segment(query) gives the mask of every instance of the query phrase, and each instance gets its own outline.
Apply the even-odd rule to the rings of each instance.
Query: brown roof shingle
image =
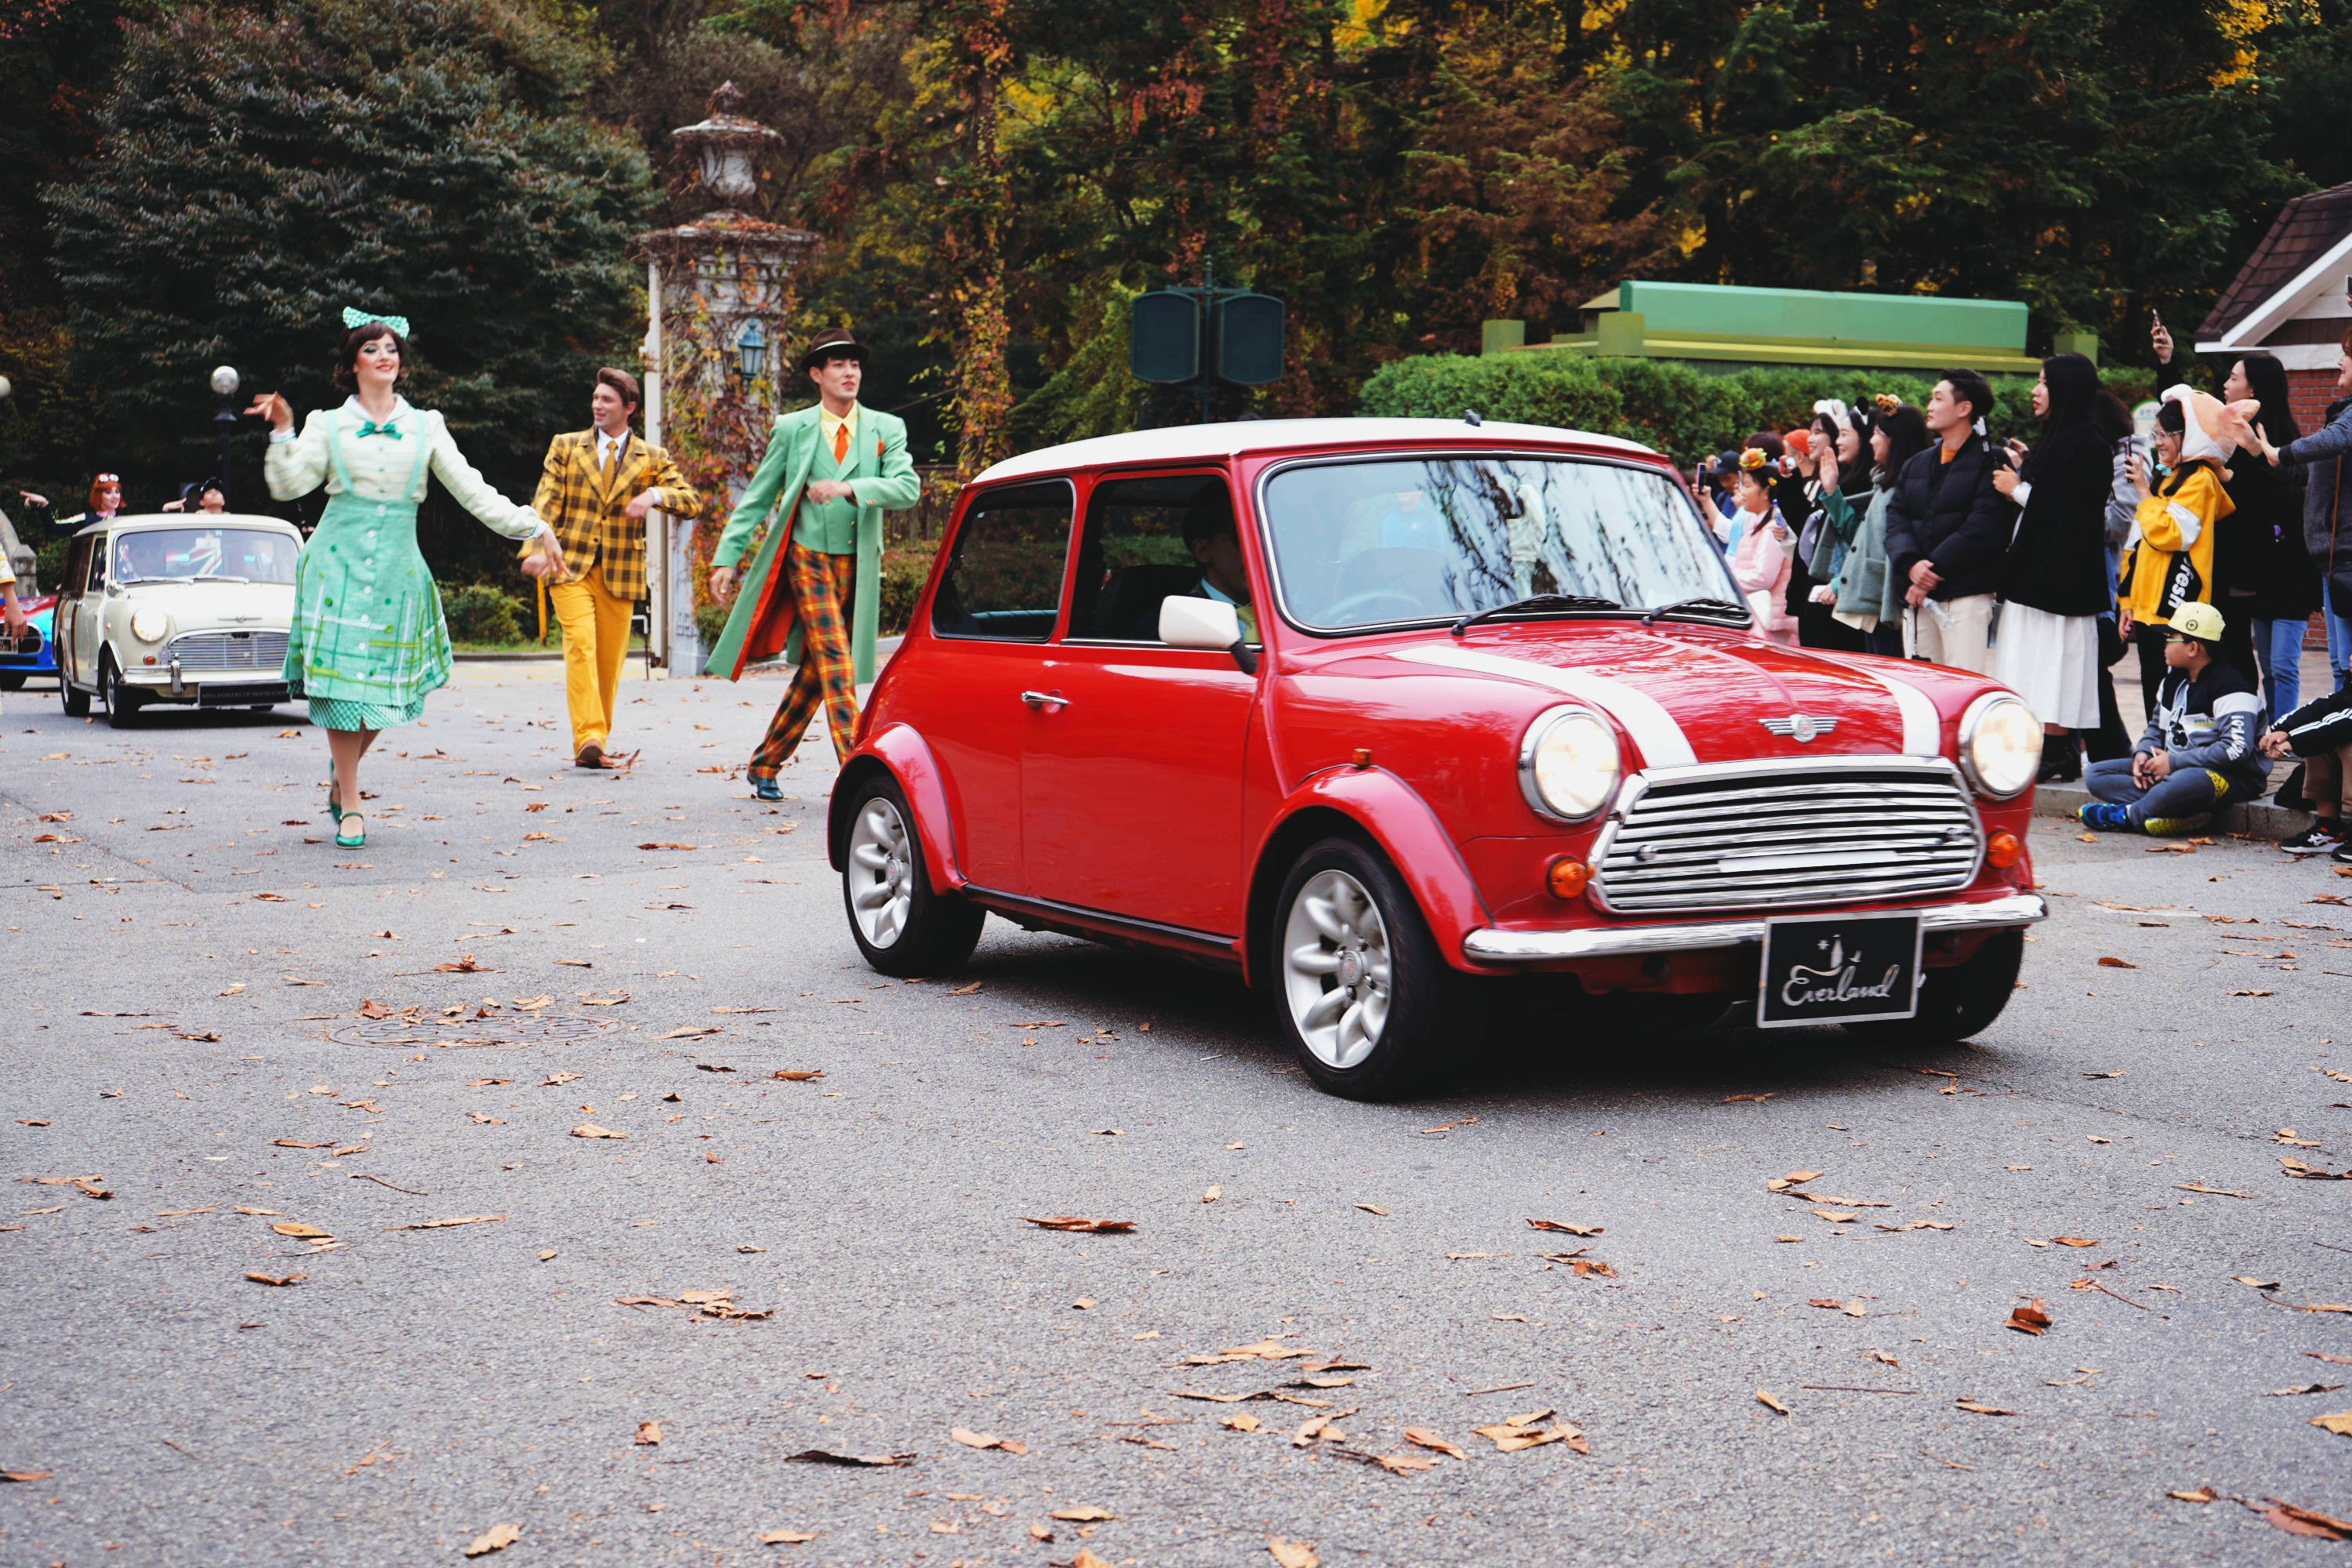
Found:
[[[2197,331],[2198,339],[2215,341],[2244,320],[2323,253],[2352,232],[2352,182],[2293,198],[2284,205],[2254,251]]]

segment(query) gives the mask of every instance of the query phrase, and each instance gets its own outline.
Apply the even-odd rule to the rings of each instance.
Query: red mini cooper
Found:
[[[1983,678],[1919,663],[1794,649],[1762,638],[1694,500],[1665,458],[1622,439],[1476,420],[1346,419],[1197,426],[1084,440],[998,463],[966,489],[907,638],[876,685],[829,808],[829,849],[859,949],[885,974],[940,974],[970,956],[991,910],[1024,927],[1159,950],[1239,973],[1268,994],[1307,1074],[1332,1093],[1386,1099],[1425,1086],[1499,984],[1554,986],[1585,1016],[1643,1008],[1687,1025],[1750,1006],[1759,1026],[1826,1024],[1956,1040],[2000,1015],[2020,969],[2023,927],[2044,917],[2024,845],[2042,729],[2020,699]]]

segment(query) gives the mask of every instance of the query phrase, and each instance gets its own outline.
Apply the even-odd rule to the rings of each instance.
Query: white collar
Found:
[[[415,411],[404,397],[395,393],[393,413],[385,424],[395,424]],[[358,402],[356,395],[348,397],[341,409],[364,422],[372,417]]]

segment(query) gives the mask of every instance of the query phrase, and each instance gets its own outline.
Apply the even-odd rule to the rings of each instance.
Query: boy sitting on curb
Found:
[[[2259,748],[2266,758],[2298,756],[2305,760],[2305,793],[2317,819],[2312,828],[2283,842],[2280,847],[2294,855],[2330,854],[2340,864],[2352,865],[2352,840],[2347,837],[2346,821],[2352,809],[2352,686],[2294,710],[2262,738]]]
[[[2182,603],[2165,625],[2165,674],[2150,720],[2131,757],[2093,763],[2084,775],[2084,786],[2096,799],[2078,808],[2078,819],[2088,828],[2174,837],[2205,828],[2226,801],[2258,799],[2266,781],[2267,765],[2256,746],[2262,710],[2256,689],[2248,678],[2219,656],[2224,617],[2210,604]]]

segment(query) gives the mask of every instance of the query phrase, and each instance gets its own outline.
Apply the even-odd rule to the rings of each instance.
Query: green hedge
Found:
[[[1805,367],[1753,368],[1718,374],[1667,360],[1586,358],[1567,353],[1517,353],[1486,357],[1432,355],[1390,362],[1370,377],[1360,396],[1360,415],[1455,418],[1474,408],[1483,418],[1584,430],[1630,438],[1668,454],[1685,468],[1714,453],[1736,447],[1756,430],[1798,428],[1809,423],[1813,402],[1833,396],[1856,405],[1885,392],[1923,405],[1935,382],[1932,374]],[[2032,379],[2020,375],[1990,376],[1997,408],[1989,423],[1995,437],[2032,437]],[[2128,402],[2149,395],[2153,374],[2126,366],[2104,374]]]
[[[473,584],[457,589],[444,596],[443,608],[450,637],[458,641],[499,644],[523,640],[523,618],[530,609],[523,602],[488,584]]]

